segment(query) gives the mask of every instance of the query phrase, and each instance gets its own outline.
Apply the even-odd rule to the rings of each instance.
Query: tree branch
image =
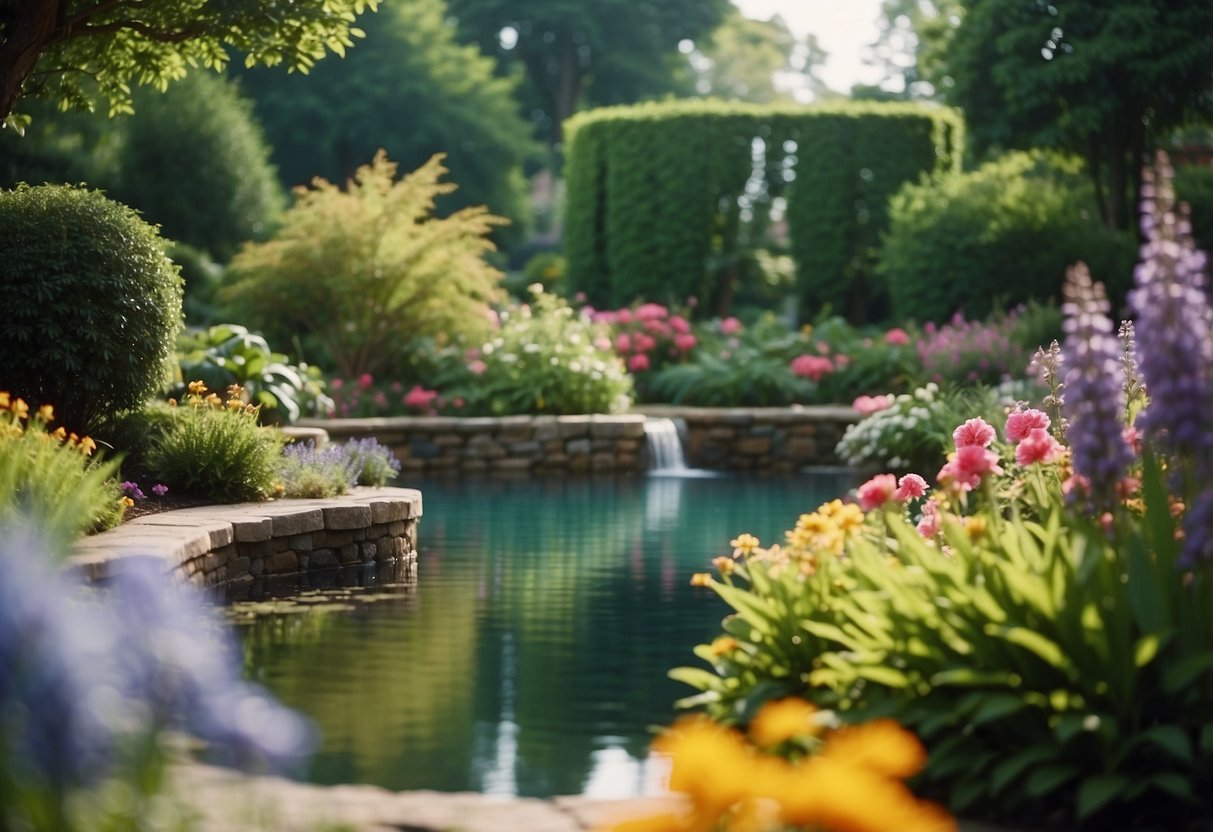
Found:
[[[108,23],[82,26],[73,33],[82,36],[91,36],[111,34],[124,30],[137,32],[149,39],[157,42],[174,44],[184,42],[201,34],[206,30],[204,25],[186,26],[175,32],[164,31],[137,20],[119,20]]]

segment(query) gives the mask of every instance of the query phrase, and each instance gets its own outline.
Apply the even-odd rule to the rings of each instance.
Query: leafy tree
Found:
[[[493,247],[487,234],[504,219],[492,215],[482,206],[463,209],[445,218],[432,217],[436,197],[456,187],[440,180],[446,172],[438,155],[397,182],[395,165],[380,151],[372,163],[357,170],[346,191],[318,178],[310,190],[298,189],[296,202],[284,215],[281,228],[271,241],[245,246],[228,267],[229,285],[220,299],[233,305],[234,317],[251,324],[274,342],[286,343],[301,333],[308,333],[308,345],[325,353],[335,368],[347,378],[401,367],[409,337],[464,334],[474,338],[488,333],[488,302],[497,298],[500,273],[485,262],[482,255]]]
[[[109,187],[115,198],[141,211],[147,219],[160,225],[165,236],[206,251],[222,262],[228,260],[243,241],[266,236],[286,201],[269,160],[269,152],[248,100],[241,96],[233,82],[213,75],[194,73],[162,94],[150,89],[137,94],[137,113],[121,123],[122,141],[117,155],[118,181]]]
[[[851,91],[854,98],[893,100],[929,99],[938,97],[939,91],[927,79],[941,43],[945,42],[952,29],[950,22],[959,10],[958,0],[883,0],[878,20],[879,36],[870,48],[869,62],[883,69],[886,78],[877,85],[858,85]]]
[[[495,76],[495,62],[470,45],[456,43],[443,0],[398,0],[365,21],[366,39],[342,61],[322,62],[306,78],[260,69],[248,70],[241,79],[266,130],[281,177],[287,185],[307,184],[316,176],[341,183],[380,148],[408,170],[420,166],[435,153],[442,152],[461,190],[448,200],[456,207],[483,203],[511,220],[510,236],[519,235],[526,224],[528,209],[521,164],[534,152],[529,126],[516,110],[517,79]]]
[[[1123,229],[1131,226],[1143,154],[1154,138],[1192,118],[1213,114],[1213,4],[1203,0],[1069,0],[1051,3],[1017,0],[961,0],[962,14],[957,17],[933,81],[945,90],[946,99],[964,109],[970,137],[981,147],[1054,147],[1084,155],[1099,200],[1102,218],[1109,227]]]
[[[761,103],[768,103],[789,97],[775,87],[775,73],[792,70],[792,54],[797,41],[781,17],[775,16],[766,21],[745,17],[734,7],[727,15],[723,23],[711,33],[700,50],[691,56],[696,76],[696,92],[703,95]]]
[[[376,7],[378,0],[173,0],[167,3],[144,0],[0,0],[0,121],[21,128],[29,120],[12,112],[20,97],[43,96],[77,108],[90,109],[94,90],[109,99],[110,114],[131,110],[130,84],[153,84],[163,89],[170,81],[183,77],[191,66],[219,69],[227,64],[229,47],[245,53],[249,64],[282,65],[305,72],[330,50],[342,54],[361,32],[354,25],[357,14]]]
[[[462,36],[479,44],[485,53],[498,55],[507,74],[520,67],[526,74],[525,104],[541,133],[546,135],[553,148],[559,145],[563,121],[582,107],[635,102],[676,90],[679,86],[681,59],[677,48],[682,41],[699,39],[721,24],[729,7],[728,0],[650,0],[641,4],[628,0],[451,0],[450,5]]]

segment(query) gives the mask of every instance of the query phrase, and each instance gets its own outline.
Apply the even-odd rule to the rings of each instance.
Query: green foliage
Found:
[[[120,174],[110,189],[116,198],[139,210],[149,221],[158,224],[166,237],[206,251],[221,262],[229,260],[243,241],[267,237],[286,201],[269,160],[269,149],[253,116],[252,106],[231,81],[208,74],[193,73],[164,92],[142,91],[136,96],[137,114],[121,122],[122,141],[116,159]]]
[[[359,478],[358,464],[346,454],[342,446],[332,446],[319,451],[311,442],[287,446],[279,462],[278,472],[283,488],[282,496],[289,498],[302,498],[311,499],[328,498],[346,494]]]
[[[166,248],[167,256],[179,267],[184,283],[183,309],[186,325],[207,326],[218,322],[217,294],[223,282],[224,269],[206,252],[183,243],[168,241]]]
[[[507,245],[522,239],[530,222],[528,193],[521,166],[539,150],[531,138],[529,121],[518,112],[516,76],[496,77],[497,63],[471,46],[456,42],[443,0],[409,0],[386,5],[379,13],[365,20],[366,39],[343,60],[323,62],[305,77],[256,68],[242,75],[242,87],[253,99],[284,183],[306,186],[316,175],[340,184],[380,148],[405,170],[417,169],[436,153],[445,153],[447,166],[461,190],[442,199],[441,210],[482,204],[513,223],[496,234]]]
[[[632,403],[632,381],[619,358],[610,352],[609,341],[601,343],[604,333],[557,296],[536,290],[531,303],[502,312],[500,329],[480,349],[480,358],[465,364],[462,355],[452,355],[459,369],[451,387],[445,387],[448,399],[461,397],[466,403],[463,412],[473,415],[620,413],[626,411]]]
[[[1213,251],[1213,167],[1192,165],[1176,167],[1174,182],[1177,199],[1189,205],[1192,231],[1197,247],[1207,252]]]
[[[556,252],[549,251],[536,253],[526,263],[523,269],[522,276],[525,280],[525,286],[530,286],[536,284],[542,285],[546,291],[553,291],[558,294],[565,294],[567,268],[567,264],[563,256]]]
[[[96,447],[91,439],[48,433],[53,414],[46,411],[29,413],[23,400],[12,398],[9,393],[0,390],[0,525],[14,527],[20,520],[31,521],[52,541],[51,551],[64,551],[67,544],[86,533],[105,530],[120,522],[124,510],[117,481],[118,461],[90,457]]]
[[[0,194],[0,307],[6,310],[0,322],[0,386],[36,404],[53,403],[65,425],[81,433],[100,416],[141,405],[165,385],[171,365],[173,341],[181,322],[181,278],[164,253],[160,235],[134,212],[94,191],[62,186],[23,186]]]
[[[562,123],[580,107],[630,103],[685,90],[678,52],[682,40],[694,40],[710,32],[722,21],[729,6],[725,0],[669,0],[640,4],[619,0],[450,0],[450,12],[457,18],[460,37],[477,43],[483,53],[497,56],[505,74],[524,73],[526,81],[521,92],[522,109],[554,148],[560,140]],[[513,31],[512,43],[500,37],[506,29]]]
[[[1070,0],[1064,3],[1031,3],[1018,0],[963,0],[931,78],[945,93],[948,102],[963,109],[975,145],[981,149],[1051,147],[1083,155],[1100,186],[1097,196],[1104,222],[1116,229],[1132,229],[1140,163],[1154,136],[1213,113],[1209,67],[1213,59],[1213,4],[1188,0]]]
[[[987,315],[998,301],[1006,305],[1058,297],[1066,268],[1081,259],[1107,284],[1112,298],[1122,300],[1130,282],[1137,244],[1134,236],[1109,230],[1098,221],[1089,185],[1080,180],[1073,164],[1048,156],[1013,153],[968,173],[939,176],[904,188],[891,200],[889,228],[880,252],[880,273],[888,289],[895,318],[942,322],[960,309],[973,318]]]
[[[169,429],[178,414],[177,409],[165,401],[151,400],[139,408],[110,415],[96,425],[94,435],[98,445],[112,449],[122,455],[123,476],[127,479],[134,479],[138,476],[151,477],[146,460],[149,452]]]
[[[223,390],[234,384],[246,389],[252,403],[256,405],[264,422],[277,423],[292,423],[302,416],[325,416],[332,409],[332,401],[324,393],[325,384],[317,368],[306,364],[291,364],[288,356],[271,350],[265,338],[236,324],[219,324],[202,331],[183,333],[178,341],[179,380],[173,396],[184,396],[186,380],[202,380],[210,390]]]
[[[176,410],[175,416],[163,434],[148,451],[146,459],[148,470],[173,491],[217,502],[236,502],[266,499],[273,494],[278,483],[279,463],[283,441],[276,430],[259,427],[255,408],[232,396],[226,403],[213,393],[204,399],[205,387],[199,383],[192,387],[190,395]]]
[[[347,441],[341,448],[358,470],[357,484],[362,486],[381,487],[386,485],[400,473],[401,465],[389,447],[382,445],[372,436],[361,440],[353,439]]]
[[[565,249],[573,284],[599,306],[619,306],[638,298],[676,302],[695,295],[707,311],[717,310],[728,294],[720,281],[707,278],[707,263],[734,257],[747,245],[746,217],[763,218],[774,198],[785,195],[804,315],[811,318],[823,303],[833,303],[837,311],[868,308],[871,254],[885,221],[885,200],[898,186],[924,173],[951,169],[959,163],[960,122],[949,111],[903,105],[794,106],[768,107],[707,101],[666,103],[599,110],[577,116],[567,124],[567,202]]]
[[[482,255],[493,248],[487,234],[505,221],[481,207],[465,208],[445,218],[432,217],[435,199],[455,187],[440,180],[446,171],[439,156],[395,182],[396,165],[379,152],[372,163],[360,169],[345,191],[318,179],[311,190],[298,190],[296,203],[284,214],[281,228],[270,242],[248,245],[228,266],[229,285],[221,295],[234,310],[233,318],[247,321],[275,342],[287,342],[298,333],[305,333],[305,344],[335,366],[340,374],[350,378],[403,366],[406,337],[442,334],[478,338],[488,332],[488,302],[497,296],[500,273],[485,262]]]
[[[727,12],[724,20],[700,46],[702,61],[693,65],[696,71],[696,93],[722,99],[766,103],[789,98],[789,94],[775,89],[775,73],[792,71],[792,56],[797,40],[781,17],[777,16],[765,21],[743,16],[739,8],[733,7]]]
[[[59,4],[23,0],[0,7],[0,46],[11,44],[20,32],[24,48],[0,50],[0,117],[19,127],[27,121],[9,113],[18,94],[47,98],[69,108],[91,109],[94,92],[108,98],[110,115],[132,110],[131,85],[142,84],[165,89],[170,82],[184,77],[191,66],[221,70],[229,61],[229,48],[244,54],[246,65],[281,66],[304,73],[329,52],[343,54],[362,33],[354,24],[357,15],[377,6],[376,0],[300,0],[275,10],[256,0],[236,0],[219,4],[203,0],[183,0],[171,3],[148,3],[136,0],[96,3],[89,0],[69,0]]]

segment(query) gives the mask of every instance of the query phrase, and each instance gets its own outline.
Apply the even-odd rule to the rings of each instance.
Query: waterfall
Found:
[[[687,472],[687,468],[677,427],[672,419],[650,417],[645,420],[644,428],[649,459],[649,472],[665,474]]]

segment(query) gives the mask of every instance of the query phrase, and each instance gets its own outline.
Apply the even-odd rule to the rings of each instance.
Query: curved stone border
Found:
[[[202,587],[216,587],[249,582],[261,577],[292,575],[371,563],[415,562],[417,523],[422,514],[422,492],[401,488],[357,488],[348,496],[330,499],[295,499],[265,502],[207,506],[141,516],[103,533],[76,542],[67,567],[87,581],[103,580],[124,562],[135,558],[154,559],[168,572]]]
[[[646,418],[672,418],[679,424],[688,465],[699,468],[789,473],[811,466],[833,466],[841,464],[834,450],[847,426],[862,418],[850,406],[794,406],[786,408],[703,408],[672,406],[645,406],[630,414],[616,415],[483,417],[395,417],[301,421],[299,425],[324,429],[335,441],[372,436],[391,448],[408,474],[525,474],[644,473],[649,463],[644,430]]]

